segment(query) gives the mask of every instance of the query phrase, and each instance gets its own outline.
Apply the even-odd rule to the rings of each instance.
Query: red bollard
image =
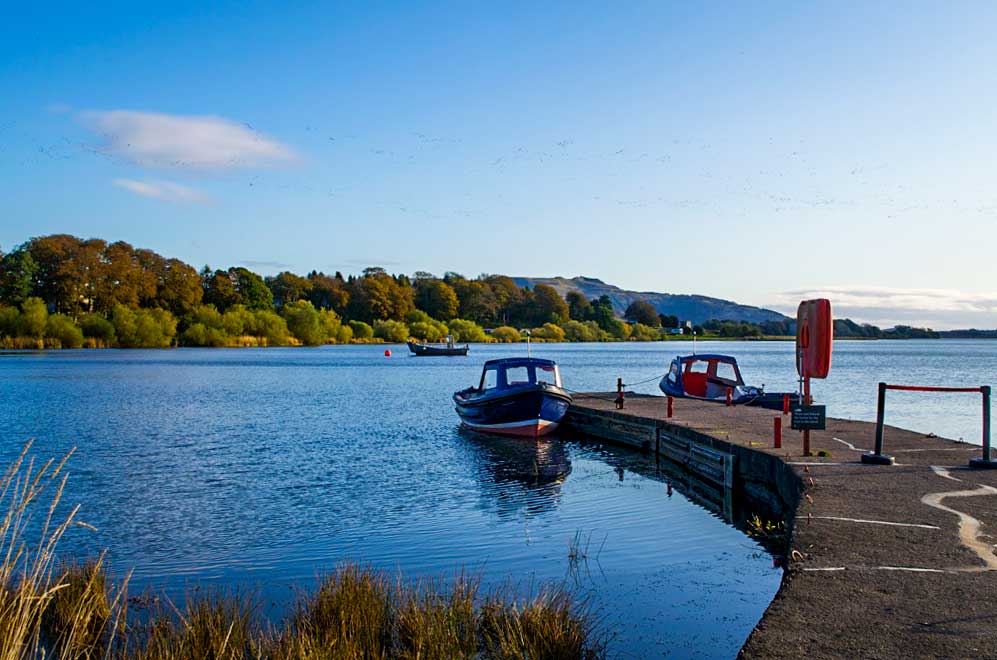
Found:
[[[673,408],[674,398],[670,395],[666,397],[667,401],[667,418],[672,418],[674,412]]]
[[[790,410],[790,396],[787,392],[787,394],[783,394],[783,408],[782,412],[785,416],[785,414],[789,414]]]
[[[727,386],[726,391],[726,404],[728,407],[732,405],[733,389]]]
[[[617,398],[615,399],[616,409],[623,409],[624,407],[625,394],[624,393],[624,386],[621,378],[617,378]]]
[[[777,416],[778,417],[774,417],[774,427],[773,432],[774,448],[779,449],[782,447],[782,418]]]

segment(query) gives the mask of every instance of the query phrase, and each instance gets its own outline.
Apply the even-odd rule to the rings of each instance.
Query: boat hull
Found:
[[[473,391],[458,392],[454,396],[456,410],[465,426],[475,431],[522,437],[539,437],[553,432],[562,421],[571,403],[571,396],[559,388],[537,385],[509,390],[494,395],[478,394]]]
[[[467,356],[470,347],[466,345],[462,347],[456,346],[450,347],[425,345],[414,342],[407,342],[408,346],[411,352],[414,356]]]
[[[743,405],[760,407],[768,409],[782,410],[784,393],[739,393],[732,397],[731,404],[736,405]],[[691,395],[679,388],[674,386],[663,378],[659,385],[659,389],[667,396],[671,396],[675,398],[685,398],[726,404],[726,396],[720,397],[704,397]],[[798,393],[788,393],[790,398],[790,406],[800,405],[801,399]]]

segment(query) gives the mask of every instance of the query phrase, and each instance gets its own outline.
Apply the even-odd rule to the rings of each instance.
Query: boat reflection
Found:
[[[571,471],[571,463],[563,443],[555,437],[534,439],[498,436],[490,434],[482,434],[463,428],[458,431],[467,442],[475,461],[475,470],[486,497],[494,502],[500,517],[512,516],[523,513],[535,515],[556,509],[561,497],[561,486]]]

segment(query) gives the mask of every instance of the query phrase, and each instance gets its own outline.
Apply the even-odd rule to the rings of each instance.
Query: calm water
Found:
[[[512,577],[524,591],[540,580],[566,580],[587,595],[615,637],[612,648],[621,657],[733,657],[776,591],[781,576],[760,546],[677,490],[669,498],[666,474],[642,456],[569,437],[532,445],[459,433],[450,392],[476,382],[483,359],[522,353],[522,346],[473,347],[470,358],[414,359],[398,346],[392,359],[382,357],[383,347],[344,346],[309,349],[59,352],[0,356],[0,458],[9,459],[31,437],[38,455],[57,455],[77,445],[68,499],[83,502],[83,517],[100,531],[74,533],[68,546],[79,553],[108,548],[115,570],[135,569],[135,585],[181,590],[192,582],[258,586],[279,608],[295,585],[309,585],[316,573],[346,559],[357,559],[414,576],[443,576],[465,566],[493,585]],[[815,385],[815,393],[836,417],[873,418],[876,381],[931,384],[993,384],[997,369],[997,344],[983,341],[838,342],[831,379]],[[536,346],[533,354],[558,360],[568,388],[611,390],[618,375],[631,383],[663,372],[671,356],[689,351],[684,343]],[[939,397],[890,393],[888,422],[969,440],[979,437],[979,399],[970,395]],[[735,353],[747,380],[774,389],[794,387],[792,343],[699,343],[698,350]],[[588,563],[572,567],[567,542],[578,533],[591,540]],[[655,393],[655,382],[634,389]]]

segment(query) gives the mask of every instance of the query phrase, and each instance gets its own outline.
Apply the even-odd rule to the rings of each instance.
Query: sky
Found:
[[[793,312],[799,299],[829,296],[837,315],[874,323],[997,328],[997,39],[997,4],[984,2],[826,3],[479,3],[127,3],[20,3],[6,8],[0,38],[0,245],[6,251],[31,237],[56,233],[125,241],[198,266],[247,266],[259,272],[360,271],[368,265],[403,272],[595,277],[628,289],[709,295]]]

